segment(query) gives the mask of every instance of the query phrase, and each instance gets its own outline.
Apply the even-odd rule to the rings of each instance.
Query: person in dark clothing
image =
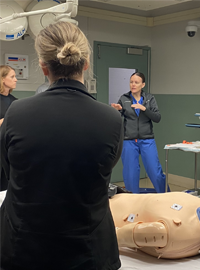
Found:
[[[5,115],[7,110],[13,101],[17,99],[11,94],[11,93],[14,88],[16,88],[16,83],[17,81],[15,71],[13,68],[7,65],[1,65],[0,68],[0,126],[2,125],[4,118]],[[7,189],[8,182],[5,176],[4,170],[2,168],[1,163],[1,159],[0,161],[0,191],[3,191]]]
[[[35,46],[43,73],[48,77],[50,85],[47,90],[37,95],[14,102],[7,111],[2,128],[1,140],[3,164],[9,183],[5,199],[0,209],[1,229],[1,270],[65,270],[115,270],[121,267],[118,247],[113,219],[109,207],[108,188],[113,168],[119,159],[121,154],[123,142],[123,124],[120,114],[110,106],[99,102],[89,94],[84,84],[84,72],[89,66],[90,46],[86,37],[78,27],[68,22],[58,22],[43,28],[36,38]]]
[[[142,90],[145,85],[145,77],[143,73],[137,72],[131,75],[130,80],[130,91],[121,96],[117,104],[112,103],[111,106],[118,110],[124,118],[124,139],[122,155],[123,171],[123,177],[126,189],[134,193],[140,193],[139,185],[140,173],[139,156],[141,153],[142,160],[147,174],[155,188],[156,192],[160,193],[165,192],[165,184],[166,178],[163,173],[161,165],[159,161],[153,130],[153,122],[159,123],[161,116],[154,96],[149,93],[147,93]]]
[[[16,77],[15,70],[11,67],[7,65],[1,65],[0,68],[0,110],[0,127],[3,122],[4,117],[6,112],[8,108],[15,99],[16,101],[16,99],[11,93],[14,88],[16,88],[17,79]]]

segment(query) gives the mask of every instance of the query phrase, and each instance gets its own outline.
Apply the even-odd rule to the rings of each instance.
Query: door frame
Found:
[[[150,93],[150,88],[151,66],[151,47],[147,46],[140,46],[134,45],[122,44],[107,42],[98,41],[94,41],[93,44],[93,73],[95,78],[97,75],[97,67],[98,51],[99,50],[98,45],[110,46],[117,47],[122,47],[138,49],[143,49],[147,51],[148,56],[147,71],[148,69],[147,86],[148,84],[147,92]]]
[[[100,52],[101,54],[100,47],[101,46],[106,46],[122,48],[127,48],[141,49],[146,50],[147,54],[147,78],[146,83],[147,81],[147,88],[146,90],[149,94],[150,92],[150,79],[151,55],[151,47],[147,46],[137,46],[133,45],[121,44],[112,43],[108,42],[94,41],[93,46],[93,70],[94,76],[97,80],[98,75],[97,72],[97,63]],[[116,170],[116,172],[119,170],[122,172],[122,164],[121,159],[120,159],[113,170],[113,172]],[[113,173],[112,174],[111,181],[112,183],[114,179],[112,179],[113,176],[115,176],[115,173]],[[143,174],[143,177],[139,176],[142,178],[147,178],[146,171],[145,172],[145,177]],[[97,90],[97,101],[98,99],[98,88]],[[140,164],[142,163],[141,158],[140,156]]]

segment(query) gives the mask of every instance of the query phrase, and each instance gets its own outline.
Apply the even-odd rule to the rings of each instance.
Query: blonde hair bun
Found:
[[[70,42],[68,44],[67,42],[58,54],[57,53],[57,58],[58,58],[60,63],[63,65],[65,65],[72,66],[76,64],[80,61],[81,57],[81,52],[80,50],[74,43]]]
[[[82,31],[75,25],[69,22],[60,21],[49,25],[45,28],[40,31],[36,38],[35,43],[35,48],[37,52],[39,59],[47,65],[52,74],[56,78],[65,78],[72,79],[78,75],[82,75],[84,70],[84,65],[89,62],[89,57],[91,54],[91,48],[89,43],[86,37]]]

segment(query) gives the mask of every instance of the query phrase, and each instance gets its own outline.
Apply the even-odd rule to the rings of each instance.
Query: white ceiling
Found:
[[[79,6],[91,7],[94,8],[125,13],[141,16],[147,16],[151,17],[164,15],[178,12],[183,11],[192,10],[190,9],[200,8],[200,0],[144,0],[79,0]],[[64,2],[67,0],[61,0],[60,1]]]
[[[160,8],[161,8],[174,5],[183,3],[184,2],[188,2],[193,0],[167,0],[169,1],[163,0],[154,0],[156,1],[148,0],[128,0],[130,1],[122,0],[89,0],[88,2],[90,1],[113,5],[118,6],[134,9],[146,11],[153,10]],[[81,4],[81,1],[80,2]]]
[[[16,2],[25,10],[27,6],[28,6],[31,1],[32,3],[32,0],[13,0]],[[12,0],[6,0],[9,1],[14,1]]]
[[[142,16],[157,16],[187,10],[198,8],[200,7],[200,0],[153,0],[155,1],[149,0],[94,0],[79,0],[79,6],[83,6],[90,7],[107,10],[111,11],[115,11],[119,12],[132,14]],[[25,10],[29,3],[34,0],[13,0],[16,2]],[[58,0],[63,3],[67,0]],[[46,1],[54,1],[52,0],[43,0]],[[8,1],[14,1],[12,0],[5,0]]]

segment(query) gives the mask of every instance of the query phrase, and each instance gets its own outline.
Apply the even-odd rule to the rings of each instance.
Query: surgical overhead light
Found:
[[[8,15],[18,13],[18,14],[23,12],[23,10],[20,5],[15,2],[1,1],[0,4],[0,39],[3,40],[9,41],[12,40],[16,40],[20,38],[24,35],[27,30],[28,26],[28,21],[26,17],[15,19],[17,20],[10,20],[5,23],[3,23],[3,21],[4,19],[1,18],[7,18],[11,17]]]
[[[9,40],[15,40],[23,36],[26,32],[33,38],[44,28],[48,25],[54,23],[58,21],[67,21],[73,23],[77,25],[78,23],[77,21],[70,18],[77,16],[78,4],[78,0],[66,0],[66,3],[61,4],[58,0],[35,0],[29,4],[27,8],[25,13],[21,8],[20,10],[16,8],[16,4],[20,7],[17,3],[4,1],[4,9],[1,8],[0,18],[0,39],[8,41]],[[13,31],[16,34],[10,38],[9,38]],[[26,26],[24,22],[22,24],[22,18],[26,21]],[[5,12],[5,5],[7,8],[7,12]],[[22,13],[16,13],[20,12]]]

